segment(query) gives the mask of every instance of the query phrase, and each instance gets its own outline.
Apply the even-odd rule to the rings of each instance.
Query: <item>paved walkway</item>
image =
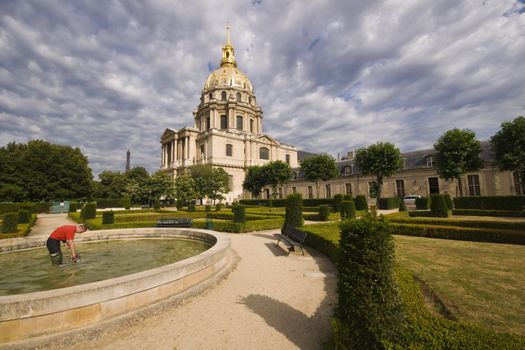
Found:
[[[38,214],[38,218],[29,235],[30,236],[49,236],[53,230],[60,226],[64,225],[68,225],[75,224],[75,222],[68,218],[67,214]]]

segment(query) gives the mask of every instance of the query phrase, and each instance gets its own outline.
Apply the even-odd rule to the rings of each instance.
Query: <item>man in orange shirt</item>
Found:
[[[67,225],[61,226],[54,230],[49,237],[46,244],[52,263],[59,265],[62,264],[62,254],[60,244],[62,242],[66,243],[71,253],[72,262],[76,262],[78,258],[78,254],[75,249],[74,238],[76,233],[82,233],[86,231],[86,225],[80,224],[78,225]]]

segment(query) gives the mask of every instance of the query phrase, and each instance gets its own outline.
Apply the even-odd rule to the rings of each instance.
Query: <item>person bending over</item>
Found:
[[[76,262],[78,258],[78,254],[75,249],[74,240],[76,233],[82,233],[86,231],[86,226],[82,224],[77,225],[67,225],[61,226],[54,230],[49,237],[46,244],[52,263],[58,265],[62,264],[63,255],[62,254],[60,244],[62,242],[66,243],[70,251],[72,261]]]

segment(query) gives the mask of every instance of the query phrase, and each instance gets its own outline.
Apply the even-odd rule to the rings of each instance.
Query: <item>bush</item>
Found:
[[[345,196],[344,194],[343,200],[352,200],[353,202],[354,198],[351,196],[353,195],[346,194]]]
[[[525,217],[525,211],[517,211],[495,210],[488,210],[468,209],[453,209],[453,215],[478,216],[482,216],[505,217]]]
[[[493,210],[523,210],[525,207],[525,196],[482,196],[478,197],[458,197],[454,198],[454,207],[457,209],[470,209]]]
[[[260,220],[252,221],[248,221],[244,223],[235,223],[231,221],[215,220],[213,222],[213,229],[217,231],[225,232],[240,233],[256,231],[275,229],[283,226],[284,218],[275,218],[273,219]],[[206,228],[206,221],[201,219],[192,221],[192,228]]]
[[[216,211],[218,212],[222,210],[222,204],[217,204],[215,207],[215,211]]]
[[[272,207],[286,207],[286,199],[254,199],[246,200],[244,199],[239,201],[240,204],[245,205],[258,205]],[[331,206],[333,205],[333,199],[321,198],[317,199],[303,199],[303,205],[310,207],[317,207],[322,204],[327,204]],[[268,204],[269,200],[271,203],[271,205]]]
[[[205,205],[205,212],[211,212],[211,205]]]
[[[69,206],[69,208],[68,212],[76,212],[78,208],[78,203],[76,202],[71,202]]]
[[[341,194],[335,194],[333,198],[333,210],[337,212],[340,212],[341,208],[341,204],[344,199],[344,196]]]
[[[381,209],[387,210],[399,208],[400,203],[402,200],[398,197],[389,197],[385,198],[379,198],[378,203],[378,208]]]
[[[366,196],[362,195],[357,195],[359,196],[356,196],[354,201],[355,203],[356,210],[363,210],[368,211],[368,204]]]
[[[351,200],[346,200],[342,202],[340,215],[342,220],[350,218],[351,219],[355,219],[356,217],[356,210],[354,202]]]
[[[188,212],[195,212],[196,210],[196,208],[194,204],[189,204],[188,207]]]
[[[112,211],[106,211],[102,213],[102,224],[104,225],[113,224],[115,220],[114,219],[114,212]]]
[[[274,206],[273,201],[272,199],[268,199],[267,204],[268,207],[272,207]]]
[[[398,342],[403,331],[404,317],[401,300],[396,287],[393,274],[394,258],[394,246],[387,222],[382,219],[377,219],[368,214],[359,220],[347,220],[341,226],[340,251],[338,285],[338,305],[335,311],[335,318],[333,322],[336,349],[383,349],[385,341],[393,343]]]
[[[430,209],[430,198],[428,197],[419,197],[421,198],[416,198],[415,201],[416,209],[421,210],[426,210]]]
[[[286,201],[285,219],[284,224],[281,231],[285,233],[289,227],[298,227],[303,226],[304,222],[302,212],[303,200],[301,194],[295,193],[297,194],[291,194],[287,196]]]
[[[81,212],[81,215],[82,219],[86,220],[89,219],[94,219],[96,216],[96,211],[97,207],[95,202],[90,202],[85,205]]]
[[[127,197],[122,199],[122,207],[123,207],[127,210],[129,210],[131,207],[131,198]]]
[[[29,223],[31,218],[31,216],[30,211],[26,210],[20,210],[18,213],[18,223]]]
[[[159,199],[155,199],[153,207],[154,210],[160,210],[161,206],[161,204]]]
[[[437,217],[447,217],[450,215],[449,214],[446,201],[443,195],[437,194],[432,194],[431,197],[431,201],[430,208],[432,213]]]
[[[444,194],[440,195],[444,198],[446,204],[447,210],[453,210],[453,201],[450,195],[448,194]]]
[[[460,220],[456,219],[434,218],[414,218],[398,217],[388,216],[389,222],[394,223],[420,224],[425,225],[431,225],[454,226],[488,229],[514,230],[518,231],[521,230],[525,232],[525,221],[520,221],[516,220],[508,221],[484,220]]]
[[[402,200],[400,200],[399,207],[399,212],[406,212],[407,210],[405,202]]]
[[[233,222],[236,223],[244,223],[246,220],[246,216],[245,209],[244,207],[240,205],[237,205],[232,208],[233,214]]]
[[[319,217],[320,221],[328,221],[329,216],[330,212],[330,207],[327,205],[320,205],[319,208]]]
[[[18,222],[19,217],[18,213],[14,212],[15,213],[7,213],[3,215],[2,227],[1,232],[4,233],[15,233],[17,232]]]
[[[97,208],[99,209],[112,208],[116,208],[125,207],[125,201],[130,199],[128,198],[105,198],[103,199],[98,199],[96,200]]]

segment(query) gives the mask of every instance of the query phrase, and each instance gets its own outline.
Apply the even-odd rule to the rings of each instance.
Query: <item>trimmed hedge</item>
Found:
[[[525,209],[525,196],[480,196],[478,197],[458,197],[454,198],[454,207],[457,209],[470,209],[493,210],[515,210],[519,211]]]
[[[71,202],[69,206],[68,212],[76,212],[78,209],[78,203],[76,202]]]
[[[378,208],[384,210],[395,209],[399,208],[400,202],[402,201],[401,198],[397,197],[388,197],[386,198],[380,198],[378,201]]]
[[[209,213],[210,211],[211,213],[211,205],[205,205],[205,212]]]
[[[6,213],[3,215],[1,232],[4,233],[15,233],[17,232],[19,216],[17,212],[13,212],[11,213]]]
[[[31,219],[31,216],[30,211],[21,209],[18,213],[18,223],[22,223],[21,224],[25,223],[29,223]]]
[[[195,212],[196,210],[196,209],[195,205],[191,204],[189,206],[188,204],[187,211],[190,212]]]
[[[482,242],[516,244],[525,245],[525,231],[519,231],[499,229],[491,229],[438,225],[432,225],[414,224],[396,223],[394,222],[390,224],[393,234],[424,237],[457,240]]]
[[[222,204],[216,204],[215,208],[215,212],[216,211],[218,212],[222,210]]]
[[[399,212],[407,212],[407,208],[405,203],[404,200],[401,200],[399,206]]]
[[[489,210],[467,209],[455,209],[451,212],[455,215],[474,216],[481,216],[504,217],[525,217],[525,211],[517,211],[495,210]]]
[[[105,225],[113,224],[115,221],[114,216],[114,212],[112,211],[104,211],[102,215],[102,224]]]
[[[95,200],[97,207],[97,208],[101,209],[110,208],[117,208],[124,207],[122,204],[123,199],[121,198],[116,199],[112,198],[103,199],[99,199]]]
[[[19,203],[0,203],[0,215],[7,213],[16,212],[22,209],[28,210],[32,213],[50,213],[51,203],[47,202],[21,202]]]
[[[232,208],[233,214],[233,222],[236,223],[242,223],[246,222],[246,214],[245,209],[244,207],[240,205],[237,205]]]
[[[341,209],[340,213],[342,221],[343,220],[348,218],[352,219],[356,219],[356,210],[355,203],[351,200],[344,200],[341,205]]]
[[[514,230],[518,231],[522,229],[525,233],[525,221],[498,221],[476,220],[464,220],[440,218],[431,218],[427,219],[423,218],[414,218],[398,217],[388,216],[389,221],[392,223],[400,223],[415,224],[432,225],[453,226],[466,227],[470,227],[488,229]]]
[[[301,194],[295,193],[297,194],[291,194],[287,196],[286,201],[285,219],[284,224],[281,230],[283,234],[289,227],[299,227],[303,226],[304,222],[302,213],[303,201]]]
[[[419,210],[417,211],[410,211],[409,214],[410,217],[426,217],[433,218],[440,217],[440,216],[429,210],[425,210],[421,211]],[[445,218],[447,217],[442,216]]]
[[[213,229],[221,232],[242,233],[256,231],[275,229],[280,228],[284,222],[284,218],[275,218],[273,219],[259,220],[253,221],[249,221],[242,223],[235,223],[230,221],[216,220],[212,220]],[[192,227],[206,229],[206,220],[197,219],[192,222]]]
[[[95,202],[89,202],[91,203],[87,203],[81,211],[81,218],[85,220],[90,219],[94,219],[96,216],[96,211],[97,207]]]
[[[161,209],[161,205],[160,200],[156,199],[154,202],[153,207],[154,210],[159,210]]]
[[[252,199],[248,200],[244,199],[239,201],[240,204],[245,205],[255,205],[268,206],[268,202],[270,201],[273,207],[286,207],[286,199]],[[326,204],[332,206],[333,204],[333,199],[327,198],[321,198],[317,199],[303,199],[303,206],[316,207],[322,204]]]
[[[437,217],[442,217],[447,218],[449,215],[447,204],[445,199],[443,195],[437,194],[433,194],[431,195],[431,199],[430,208],[432,213]]]
[[[426,210],[430,209],[430,198],[428,197],[418,197],[420,198],[416,198],[415,201],[416,209],[421,210]]]
[[[320,205],[319,208],[319,219],[322,221],[328,221],[329,216],[330,212],[330,207],[327,205]]]
[[[339,212],[341,209],[341,204],[344,199],[344,196],[341,194],[337,194],[333,196],[333,209],[334,211]]]
[[[354,202],[355,204],[356,210],[363,210],[368,211],[368,204],[366,196],[362,195],[357,195],[355,198]]]

